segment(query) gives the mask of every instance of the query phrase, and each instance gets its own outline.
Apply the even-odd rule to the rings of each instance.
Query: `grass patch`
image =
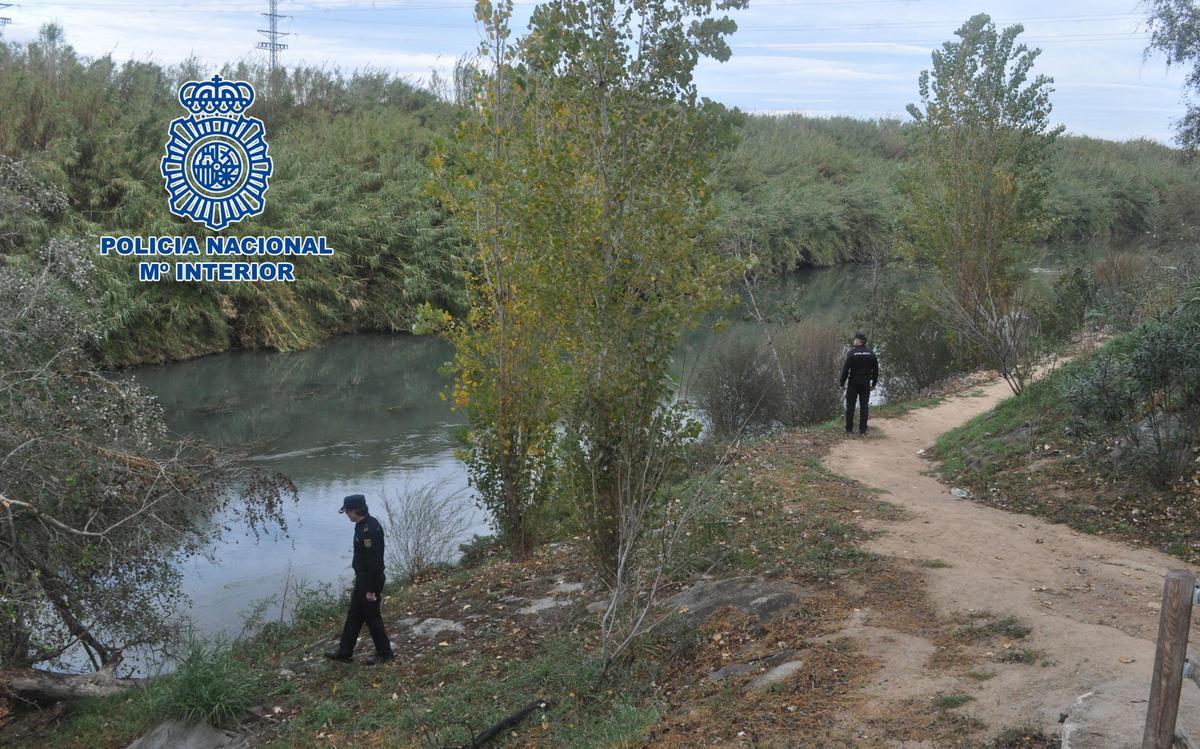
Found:
[[[966,694],[956,693],[957,694],[939,695],[933,699],[933,703],[935,708],[939,710],[951,710],[959,708],[973,701],[974,697]]]
[[[976,612],[969,617],[970,621],[960,627],[955,633],[955,638],[965,642],[978,642],[1001,638],[1016,640],[1023,639],[1033,630],[1013,616],[1007,616],[996,618],[991,613],[981,612]]]
[[[918,565],[924,568],[937,569],[951,568],[953,565],[941,559],[926,559],[918,561]]]
[[[988,742],[982,749],[1059,749],[1062,742],[1060,736],[1047,735],[1037,728],[1033,727],[1018,727],[1006,730]]]

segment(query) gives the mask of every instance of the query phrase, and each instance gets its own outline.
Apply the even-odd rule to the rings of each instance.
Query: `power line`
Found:
[[[287,32],[279,32],[278,27],[278,20],[287,16],[280,15],[277,11],[278,0],[268,0],[269,12],[260,14],[267,18],[269,29],[259,29],[258,32],[266,37],[267,41],[259,42],[255,48],[267,50],[269,54],[269,68],[272,81],[277,68],[278,52],[287,49],[289,45],[279,42],[279,37],[291,35]]]

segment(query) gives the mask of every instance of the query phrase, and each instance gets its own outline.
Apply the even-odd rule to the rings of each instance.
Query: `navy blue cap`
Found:
[[[867,342],[867,338],[865,334],[861,332],[856,332],[853,339],[861,340],[864,344]]]
[[[367,512],[367,505],[365,496],[361,494],[354,494],[344,497],[342,506],[339,510],[339,513],[344,513],[350,509],[360,514]]]

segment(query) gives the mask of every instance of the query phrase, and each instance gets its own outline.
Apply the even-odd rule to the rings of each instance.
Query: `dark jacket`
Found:
[[[381,524],[373,516],[367,515],[355,525],[352,566],[355,571],[355,587],[363,587],[366,592],[381,594],[384,583],[384,534]]]
[[[879,373],[878,360],[873,350],[865,346],[854,346],[847,354],[840,378],[840,385],[844,387],[849,378],[854,385],[863,385],[869,380],[870,387],[874,388],[877,384]]]

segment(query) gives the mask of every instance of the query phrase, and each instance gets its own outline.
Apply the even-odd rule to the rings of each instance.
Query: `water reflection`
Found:
[[[337,338],[320,347],[296,353],[234,352],[184,363],[139,369],[135,377],[160,397],[171,430],[199,437],[244,454],[252,465],[288,475],[299,489],[300,503],[288,511],[289,536],[273,535],[259,540],[234,532],[204,557],[193,559],[184,566],[184,590],[193,601],[190,615],[201,632],[235,634],[241,629],[241,614],[253,601],[280,594],[288,578],[336,584],[349,576],[351,526],[337,510],[345,493],[367,494],[373,513],[383,518],[383,495],[441,480],[447,492],[466,487],[462,464],[453,456],[453,433],[461,420],[439,396],[447,381],[438,371],[451,354],[448,345],[433,338],[363,335]],[[471,516],[473,532],[486,532],[486,521],[464,495],[463,511]]]

